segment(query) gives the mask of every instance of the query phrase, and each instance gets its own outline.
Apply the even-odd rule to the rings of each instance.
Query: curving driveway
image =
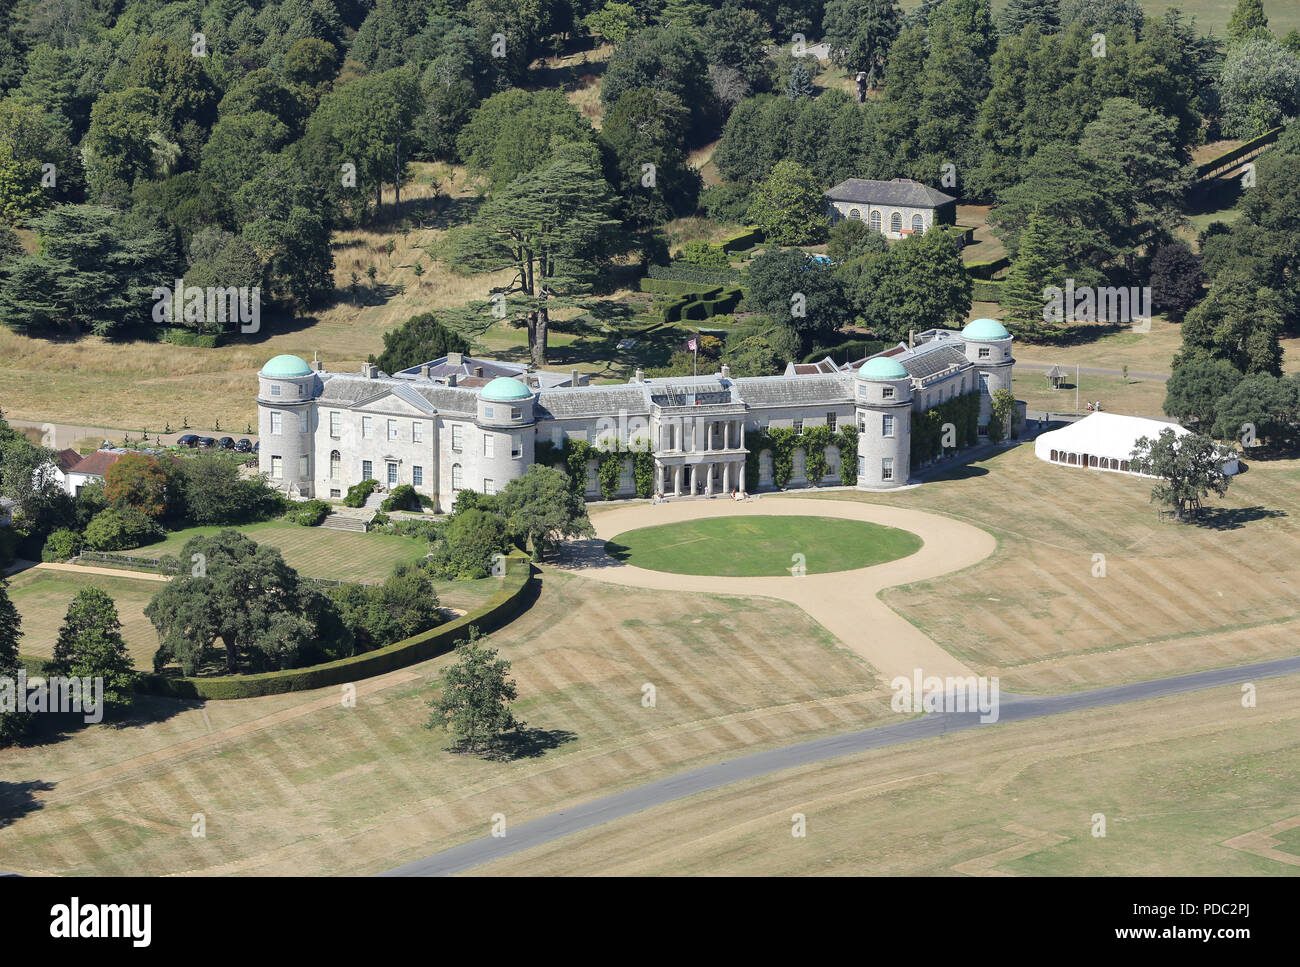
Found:
[[[674,501],[664,504],[632,504],[591,515],[598,539],[571,544],[564,561],[554,566],[589,578],[639,588],[771,597],[793,602],[873,666],[886,681],[900,675],[910,677],[918,667],[925,675],[966,677],[975,673],[878,599],[882,589],[916,581],[932,579],[979,563],[996,550],[996,540],[988,533],[969,524],[917,510],[856,502],[764,496],[737,503],[728,499]],[[604,542],[627,530],[717,516],[808,516],[845,518],[900,528],[918,535],[924,543],[920,550],[905,558],[856,570],[788,577],[716,577],[675,574],[644,569],[618,562],[604,553]],[[815,549],[808,552],[809,563],[815,567]]]

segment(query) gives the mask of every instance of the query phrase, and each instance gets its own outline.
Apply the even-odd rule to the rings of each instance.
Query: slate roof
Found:
[[[650,409],[646,384],[615,384],[543,390],[539,393],[536,412],[539,417],[549,416],[556,419],[578,418],[605,415],[615,415],[622,412],[632,415],[649,415]]]
[[[970,362],[963,352],[954,345],[943,342],[937,342],[916,348],[909,353],[899,355],[897,359],[914,379],[923,379],[941,372],[954,366],[965,366]]]
[[[825,194],[829,200],[906,207],[933,208],[956,201],[954,197],[910,179],[896,179],[885,181],[851,178],[829,189]]]
[[[452,388],[430,383],[425,384],[389,379],[369,379],[361,375],[339,374],[322,374],[323,389],[318,399],[318,403],[350,406],[389,392],[425,412],[449,412],[465,414],[475,414],[477,391],[472,388]]]
[[[843,402],[853,400],[852,383],[842,375],[832,376],[776,376],[739,378],[735,381],[740,399],[752,407],[768,407]]]

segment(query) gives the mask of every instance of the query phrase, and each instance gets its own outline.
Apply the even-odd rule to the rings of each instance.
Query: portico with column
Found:
[[[656,451],[655,478],[656,492],[677,496],[712,495],[743,487],[743,470],[746,453],[744,446],[744,403],[724,403],[688,405],[662,405],[655,407],[658,431],[654,436],[661,446]]]

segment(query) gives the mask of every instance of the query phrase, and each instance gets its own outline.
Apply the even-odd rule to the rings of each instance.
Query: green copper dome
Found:
[[[273,378],[294,378],[308,375],[312,372],[308,364],[301,358],[290,354],[282,354],[274,357],[265,364],[261,372],[262,376]]]
[[[1009,338],[1011,333],[999,322],[990,318],[981,318],[972,321],[965,326],[961,334],[964,339],[979,341],[989,341]]]
[[[858,377],[865,379],[895,380],[907,378],[909,374],[905,368],[896,360],[889,357],[880,356],[867,360],[858,371]]]
[[[532,394],[528,387],[517,379],[506,377],[497,377],[487,383],[480,394],[483,399],[493,401],[516,401],[530,398]]]

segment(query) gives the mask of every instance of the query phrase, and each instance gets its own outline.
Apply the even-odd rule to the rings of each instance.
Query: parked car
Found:
[[[218,448],[222,450],[233,450],[235,447],[235,443],[234,439],[228,436],[226,436],[219,439],[217,443]]]
[[[198,443],[198,439],[197,435],[191,434],[184,434],[178,438],[176,442],[178,446],[189,447],[195,447]]]
[[[236,452],[243,453],[247,453],[252,451],[252,445],[247,438],[242,438],[235,442],[234,449]]]
[[[217,443],[212,437],[199,437],[196,444],[198,448],[205,449],[210,449]]]
[[[253,443],[251,451],[253,453],[258,453],[260,446],[260,440]]]

